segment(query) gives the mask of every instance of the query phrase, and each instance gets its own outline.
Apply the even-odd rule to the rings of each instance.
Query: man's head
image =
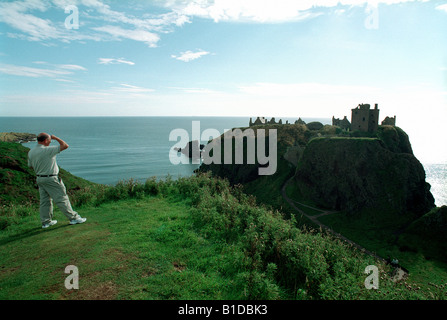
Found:
[[[41,144],[47,146],[51,143],[51,136],[49,134],[45,133],[41,133],[37,136],[37,140],[38,144]]]

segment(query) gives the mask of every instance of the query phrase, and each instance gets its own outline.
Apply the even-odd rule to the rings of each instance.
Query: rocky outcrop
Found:
[[[390,138],[385,141],[378,138],[346,138],[338,137],[313,139],[308,144],[298,164],[295,179],[297,186],[302,194],[319,206],[326,208],[354,213],[364,208],[382,209],[399,213],[411,212],[422,215],[434,207],[434,199],[430,191],[430,186],[425,180],[425,172],[423,166],[415,157],[412,152],[408,137],[401,132],[387,130],[384,136]]]
[[[187,143],[187,145],[183,148],[177,148],[173,149],[184,154],[190,158],[195,159],[196,159],[200,158],[200,154],[205,145],[201,144],[200,145],[198,140],[194,140]]]
[[[1,132],[0,135],[0,141],[7,142],[16,142],[23,143],[32,141],[36,141],[37,136],[34,134],[28,133],[24,133],[8,132],[10,133],[5,132]]]

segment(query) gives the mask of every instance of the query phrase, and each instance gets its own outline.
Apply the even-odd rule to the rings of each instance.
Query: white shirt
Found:
[[[56,156],[60,151],[60,146],[49,146],[47,147],[38,143],[34,148],[29,151],[28,156],[28,166],[33,168],[37,176],[38,175],[57,175],[59,172],[59,168],[56,161]]]

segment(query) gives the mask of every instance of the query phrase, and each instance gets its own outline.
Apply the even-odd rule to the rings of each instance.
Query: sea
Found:
[[[239,127],[248,127],[250,117],[0,117],[0,132],[18,132],[35,133],[46,132],[57,136],[64,140],[70,145],[69,149],[59,154],[57,160],[59,166],[75,175],[96,183],[113,185],[121,181],[132,179],[143,182],[148,178],[165,179],[169,176],[173,179],[190,176],[200,165],[189,160],[185,161],[171,161],[170,156],[171,149],[179,142],[180,138],[175,134],[179,129],[191,137],[188,141],[193,140],[193,134],[199,129],[200,134],[207,129],[213,129],[222,134],[226,131]],[[431,191],[435,199],[437,206],[447,205],[447,160],[443,163],[422,163],[426,173],[426,180],[431,186]],[[304,122],[318,121],[324,124],[331,124],[331,119],[311,118],[303,118]],[[284,122],[294,123],[297,118],[280,118]],[[30,148],[34,147],[37,142],[30,142],[22,144]],[[181,152],[178,157],[185,157]],[[204,145],[207,141],[201,141]]]

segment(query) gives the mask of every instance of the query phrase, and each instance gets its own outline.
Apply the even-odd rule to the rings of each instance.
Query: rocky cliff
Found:
[[[404,213],[408,211],[422,215],[434,207],[434,199],[430,191],[430,186],[425,180],[425,172],[422,165],[413,154],[408,138],[402,130],[393,127],[380,130],[376,138],[356,137],[340,137],[318,138],[311,140],[308,144],[298,164],[295,179],[297,186],[302,195],[322,207],[354,213],[364,208],[370,208],[381,209],[398,213]]]
[[[335,210],[343,210],[353,214],[365,208],[381,209],[398,213],[409,211],[420,215],[429,211],[434,207],[434,199],[430,191],[430,186],[425,180],[425,171],[422,165],[415,157],[407,134],[400,128],[393,126],[379,126],[377,133],[351,132],[343,131],[335,126],[326,125],[311,131],[306,125],[289,125],[256,126],[252,128],[273,128],[278,130],[278,164],[284,159],[289,166],[279,166],[278,170],[289,170],[290,166],[296,167],[295,182],[303,200],[310,200],[318,206]],[[263,183],[266,181],[258,174],[258,164],[214,164],[202,165],[198,171],[210,171],[215,175],[227,178],[232,184]],[[274,175],[284,175],[281,171]]]
[[[1,132],[0,135],[0,141],[7,142],[18,142],[22,143],[23,142],[35,141],[37,137],[36,136],[35,134],[27,133],[6,132],[5,132]]]

